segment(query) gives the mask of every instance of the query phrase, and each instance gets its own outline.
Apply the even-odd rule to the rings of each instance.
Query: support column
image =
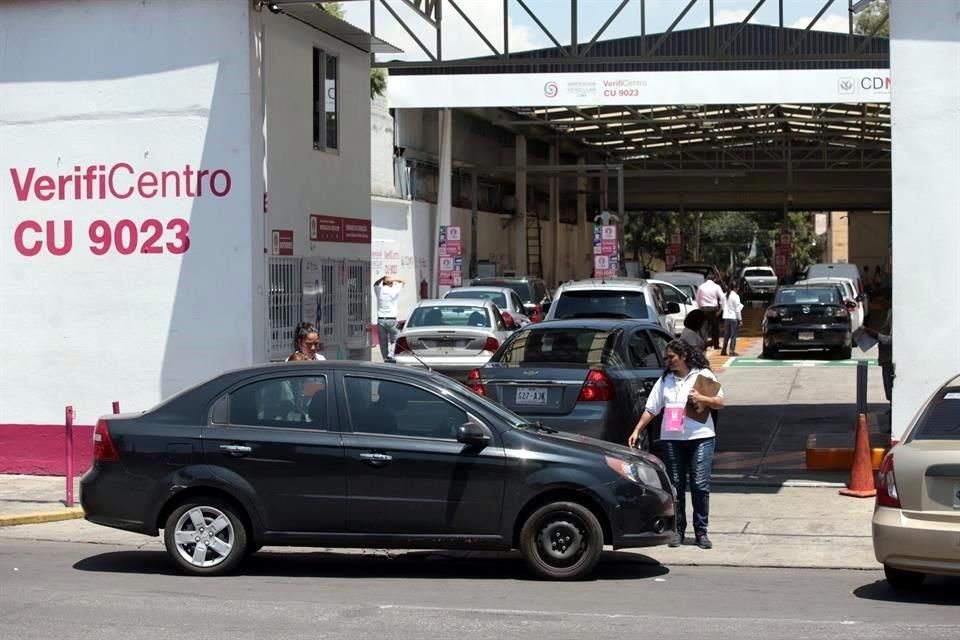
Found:
[[[548,287],[554,287],[559,280],[560,260],[560,226],[559,217],[560,195],[560,179],[559,174],[553,174],[550,179],[549,207],[550,223],[552,235],[552,258],[551,262],[552,268],[549,279],[546,279]],[[559,165],[559,146],[555,144],[550,146],[549,153],[549,163],[555,166]]]
[[[582,272],[585,264],[579,261],[584,260],[585,247],[590,247],[592,257],[592,221],[587,218],[587,195],[588,179],[584,173],[578,171],[576,184],[577,194],[577,208],[574,253],[575,259],[573,263],[574,272],[572,278],[577,279],[587,277],[591,272]],[[580,156],[577,164],[582,166],[586,164],[586,157]],[[583,241],[590,238],[589,242]]]
[[[516,244],[513,268],[518,275],[525,275],[527,270],[527,253],[526,248],[527,226],[527,172],[523,170],[518,170],[515,177],[516,199],[516,211],[514,225],[516,235],[515,240]],[[517,135],[515,141],[515,166],[520,167],[527,167],[527,141],[525,135]]]
[[[477,170],[471,171],[471,196],[470,245],[469,276],[471,279],[477,277],[478,263],[478,179]]]
[[[441,298],[446,291],[450,289],[449,285],[439,286],[439,254],[438,250],[440,227],[451,224],[452,170],[452,111],[448,109],[438,110],[438,148],[439,162],[438,191],[434,229],[434,239],[431,251],[434,257],[433,264],[433,289],[432,294],[434,298]]]

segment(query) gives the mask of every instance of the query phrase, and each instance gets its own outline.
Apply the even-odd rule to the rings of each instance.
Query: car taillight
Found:
[[[487,339],[483,348],[484,351],[496,352],[499,347],[499,342],[494,338],[491,337]]]
[[[766,310],[765,317],[770,318],[779,318],[782,316],[782,312],[779,309],[771,309]]]
[[[409,352],[411,350],[405,337],[401,337],[396,340],[395,346],[394,353],[397,354],[404,352]]]
[[[467,376],[467,386],[473,391],[482,396],[486,396],[485,388],[482,383],[479,369],[472,369]]]
[[[93,457],[95,462],[115,462],[120,460],[110,434],[107,421],[102,418],[97,422],[93,436],[94,445],[93,450]]]
[[[880,466],[876,497],[876,505],[881,506],[897,508],[901,508],[901,503],[899,497],[895,478],[893,456],[889,452],[884,458]]]
[[[591,369],[588,374],[579,394],[578,401],[607,401],[611,400],[615,397],[614,388],[611,380],[607,374],[603,371],[598,369]]]
[[[514,329],[514,322],[512,317],[508,311],[502,311],[501,314],[505,325],[507,329]]]
[[[532,323],[538,323],[542,321],[542,310],[540,305],[537,304],[533,305],[533,310],[530,319]]]

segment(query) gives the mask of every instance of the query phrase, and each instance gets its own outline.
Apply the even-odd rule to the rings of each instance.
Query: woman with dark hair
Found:
[[[300,323],[296,328],[294,334],[294,352],[285,361],[291,361],[304,360],[308,361],[325,360],[325,357],[319,353],[320,345],[319,333],[316,327],[312,323],[304,321]],[[301,355],[295,358],[296,353]]]
[[[693,524],[697,546],[706,549],[713,548],[707,534],[711,472],[715,443],[715,422],[710,413],[702,423],[686,415],[688,402],[714,410],[721,410],[725,405],[722,388],[713,396],[705,396],[693,388],[699,376],[717,381],[703,352],[679,338],[667,344],[665,356],[667,367],[650,392],[644,411],[628,440],[629,447],[635,446],[640,434],[657,415],[664,412],[661,430],[661,439],[664,461],[677,494],[676,532],[669,544],[673,547],[683,544],[686,526],[685,497],[687,481],[689,476],[693,508]]]
[[[703,353],[706,347],[706,341],[704,337],[703,330],[707,320],[706,314],[700,309],[693,309],[687,315],[684,320],[684,329],[679,337]]]

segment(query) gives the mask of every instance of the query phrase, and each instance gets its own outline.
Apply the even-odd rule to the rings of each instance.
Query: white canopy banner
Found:
[[[525,74],[392,75],[388,82],[389,107],[395,108],[536,107],[565,106],[713,104],[828,103],[889,103],[891,78],[889,69],[840,69],[836,70],[765,70],[731,71],[541,73]]]

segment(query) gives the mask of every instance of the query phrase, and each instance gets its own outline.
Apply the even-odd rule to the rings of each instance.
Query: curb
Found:
[[[56,511],[42,512],[38,512],[14,515],[0,515],[0,527],[46,523],[81,518],[85,515],[83,509],[79,507],[73,507]]]

